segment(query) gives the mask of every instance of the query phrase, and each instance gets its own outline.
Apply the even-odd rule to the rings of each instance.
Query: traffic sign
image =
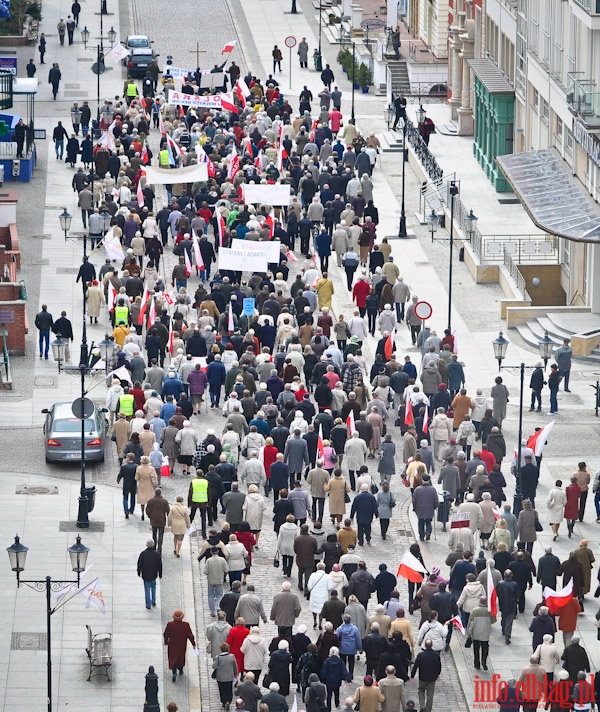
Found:
[[[2,55],[0,58],[0,69],[11,72],[16,78],[17,72],[18,60],[16,56],[6,56]]]
[[[296,46],[297,42],[296,38],[293,36],[287,36],[284,41],[285,46],[291,49]]]
[[[430,318],[432,314],[432,307],[428,302],[424,301],[420,301],[415,304],[414,311],[415,315],[420,319],[424,321]]]
[[[94,410],[94,403],[90,399],[86,398],[77,398],[72,405],[72,411],[74,416],[79,419],[84,419],[89,418],[93,414]]]

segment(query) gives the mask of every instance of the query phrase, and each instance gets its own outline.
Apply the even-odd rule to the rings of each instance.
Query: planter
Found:
[[[354,89],[356,90],[360,88],[360,85],[358,83],[354,83],[353,86]]]
[[[369,92],[369,88],[368,86],[366,87],[361,87],[362,91],[362,93],[366,93],[365,94]]]

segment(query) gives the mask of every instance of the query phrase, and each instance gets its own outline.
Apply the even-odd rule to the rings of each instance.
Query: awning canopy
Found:
[[[490,59],[470,59],[466,61],[477,77],[485,87],[489,94],[493,95],[498,94],[508,94],[514,96],[514,88],[498,68],[498,66]]]
[[[600,207],[596,204],[577,178],[573,176],[568,165],[554,148],[500,156],[495,159],[525,209],[535,224],[545,232],[577,242],[600,242]]]

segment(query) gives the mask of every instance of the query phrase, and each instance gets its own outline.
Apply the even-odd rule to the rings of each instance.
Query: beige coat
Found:
[[[122,459],[124,450],[129,440],[131,432],[131,427],[129,422],[124,418],[120,418],[115,421],[112,428],[112,433],[116,439],[117,456]]]
[[[138,483],[137,494],[137,500],[140,505],[146,505],[149,500],[154,496],[154,490],[157,485],[157,476],[154,467],[147,465],[141,465],[137,467],[135,478]]]
[[[359,708],[360,712],[377,712],[379,704],[385,701],[385,699],[379,688],[374,685],[370,686],[362,686],[357,689],[354,696],[354,704],[359,703]]]
[[[148,430],[142,430],[139,434],[140,439],[140,443],[142,447],[144,455],[149,456],[152,451],[153,444],[156,440],[156,436],[152,431]]]
[[[341,476],[335,477],[334,475],[325,486],[325,490],[330,493],[329,496],[329,507],[330,515],[344,515],[346,511],[345,494],[350,492],[350,488],[348,482]]]
[[[89,286],[86,293],[87,299],[87,313],[89,317],[99,318],[101,305],[105,303],[104,295],[100,287],[96,286]]]
[[[183,503],[177,503],[171,507],[168,516],[168,524],[171,529],[171,533],[174,535],[184,535],[191,525],[188,509]]]

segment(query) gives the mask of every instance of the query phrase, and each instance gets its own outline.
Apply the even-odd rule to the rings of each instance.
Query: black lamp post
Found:
[[[315,58],[315,69],[320,72],[322,69],[322,12],[323,8],[321,0],[319,0],[319,8],[318,6],[319,14],[318,44],[317,56]]]
[[[117,33],[112,25],[105,38],[103,34],[103,16],[107,12],[100,12],[100,43],[97,47],[97,53],[96,62],[92,67],[92,71],[97,75],[97,121],[100,122],[100,75],[104,73],[105,69],[105,59],[103,43],[104,39],[108,39],[111,49],[116,41]],[[85,50],[86,48],[90,37],[90,33],[86,26],[81,32]],[[102,5],[106,11],[106,1],[102,0]]]
[[[478,217],[474,215],[472,208],[469,213],[465,219],[465,230],[467,235],[467,239],[471,242],[477,226]]]
[[[404,115],[402,129],[403,138],[402,151],[403,158],[402,167],[402,185],[401,206],[400,223],[399,223],[398,238],[407,238],[405,205],[405,174],[408,155],[407,145],[407,122],[406,117]]]
[[[431,234],[431,239],[433,244],[434,238],[434,234],[436,233],[439,222],[439,217],[432,208],[431,214],[426,216],[426,221]]]
[[[105,371],[108,376],[109,367],[115,347],[115,342],[111,339],[110,339],[108,334],[105,334],[105,338],[99,342],[98,346],[100,353],[101,358],[105,364]]]
[[[450,184],[449,189],[451,201],[451,215],[449,239],[449,266],[448,289],[448,316],[447,320],[448,328],[451,332],[452,289],[453,261],[453,234],[454,212],[454,207],[455,199],[459,192],[459,188],[455,181],[451,181]]]
[[[497,337],[492,342],[495,357],[498,361],[499,371],[506,370],[514,374],[519,374],[519,411],[518,428],[517,459],[515,471],[515,491],[513,501],[513,513],[516,517],[521,510],[523,497],[522,490],[521,464],[522,446],[522,439],[524,384],[524,379],[525,373],[531,373],[535,368],[535,366],[528,366],[522,361],[519,366],[503,366],[502,362],[505,358],[509,342],[504,338],[502,330]],[[544,339],[539,341],[538,345],[541,357],[547,362],[553,350],[549,346],[552,342],[547,338],[547,332]]]
[[[554,342],[550,339],[548,335],[548,331],[546,330],[543,338],[539,342],[540,354],[543,360],[544,364],[544,369],[547,369],[547,364],[551,357],[555,346]]]
[[[77,575],[76,580],[56,580],[48,576],[40,580],[25,580],[20,578],[20,574],[24,571],[28,548],[21,543],[17,534],[13,544],[6,549],[9,556],[10,565],[16,576],[17,588],[25,585],[34,590],[46,593],[47,660],[47,706],[48,712],[52,712],[52,658],[51,635],[51,617],[57,608],[52,608],[51,593],[60,591],[66,586],[75,584],[80,587],[80,575],[85,571],[89,548],[82,544],[80,536],[76,537],[76,543],[67,549],[71,560],[71,568]]]

